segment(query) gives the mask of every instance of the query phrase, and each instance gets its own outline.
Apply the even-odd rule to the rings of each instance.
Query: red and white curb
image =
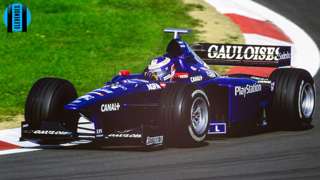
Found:
[[[24,152],[26,152],[39,150],[41,150],[35,147],[39,147],[40,146],[36,144],[31,142],[26,141],[22,141],[20,142],[19,140],[21,132],[20,128],[16,128],[12,129],[0,130],[0,155],[17,153]]]
[[[205,0],[211,5],[215,7],[220,12],[227,16],[235,23],[239,26],[245,38],[246,44],[275,45],[287,45],[292,46],[292,66],[308,70],[313,76],[317,73],[320,65],[320,59],[319,50],[317,46],[310,36],[302,29],[288,19],[265,7],[251,0]],[[231,70],[236,71],[247,71],[255,74],[265,70],[266,76],[272,72],[272,68],[260,68],[238,67]]]
[[[244,36],[247,44],[274,45],[287,45],[292,46],[292,66],[302,68],[308,70],[313,75],[317,74],[320,64],[320,60],[319,49],[313,40],[309,37],[307,33],[292,22],[286,18],[263,6],[250,0],[205,0],[211,5],[215,7],[220,12],[229,17],[232,21],[238,25]],[[26,141],[20,142],[19,140],[21,132],[19,127],[14,129],[0,130],[0,155],[41,150],[40,146],[34,143]],[[235,73],[239,71],[243,72],[246,71],[252,74],[267,76],[273,71],[273,68],[238,67],[233,69],[232,69],[230,73]],[[69,146],[75,144],[66,144],[62,146]]]

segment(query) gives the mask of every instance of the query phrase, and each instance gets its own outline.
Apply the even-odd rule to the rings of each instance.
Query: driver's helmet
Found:
[[[159,57],[152,60],[150,65],[147,68],[145,74],[147,78],[157,81],[171,81],[175,73],[175,68],[174,64],[170,58],[168,57]]]

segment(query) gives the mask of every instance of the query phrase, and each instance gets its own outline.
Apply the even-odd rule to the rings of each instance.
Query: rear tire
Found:
[[[77,121],[80,116],[75,113],[64,109],[64,105],[68,103],[77,98],[77,94],[75,89],[73,85],[69,81],[61,79],[55,78],[42,78],[37,81],[33,86],[29,92],[25,106],[25,119],[31,127],[32,129],[36,129],[40,128],[43,121],[53,122],[57,122],[69,131],[76,132]]]
[[[272,73],[270,78],[275,84],[274,94],[268,111],[270,122],[274,127],[289,130],[293,130],[302,129],[306,128],[310,126],[312,120],[312,116],[315,108],[315,94],[314,81],[310,73],[302,69],[289,68],[287,69],[277,69]]]
[[[197,145],[204,141],[206,137],[209,125],[209,103],[208,98],[206,94],[203,90],[197,88],[193,85],[181,84],[172,84],[167,86],[162,95],[161,100],[160,120],[164,129],[165,134],[167,143],[172,146],[192,146]]]

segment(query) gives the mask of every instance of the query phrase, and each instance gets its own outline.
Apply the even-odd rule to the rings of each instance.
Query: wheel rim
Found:
[[[300,99],[300,103],[301,111],[304,117],[309,118],[311,117],[314,109],[315,103],[315,99],[313,86],[309,83],[305,83],[302,88],[301,90]]]
[[[191,116],[192,126],[196,134],[200,135],[204,133],[206,131],[208,122],[208,107],[206,102],[204,98],[200,97],[198,97],[194,99],[194,100],[191,107]]]

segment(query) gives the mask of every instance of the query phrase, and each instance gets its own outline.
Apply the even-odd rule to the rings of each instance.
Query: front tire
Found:
[[[40,129],[43,121],[50,122],[55,122],[70,131],[76,131],[78,116],[76,113],[68,111],[64,109],[64,105],[68,103],[77,98],[77,94],[75,89],[73,85],[69,81],[61,79],[55,78],[42,78],[37,81],[33,86],[29,92],[26,102],[25,107],[25,119],[31,127],[33,129]]]
[[[208,98],[206,94],[203,90],[197,88],[193,85],[179,84],[171,84],[165,89],[161,98],[161,102],[160,121],[164,124],[162,124],[166,136],[167,144],[175,146],[191,146],[196,145],[204,141],[206,137],[209,125],[209,103]]]

